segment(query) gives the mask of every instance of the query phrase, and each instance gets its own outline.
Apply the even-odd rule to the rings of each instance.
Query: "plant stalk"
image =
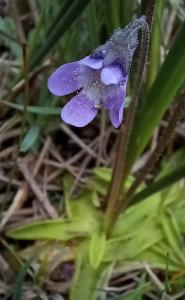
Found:
[[[139,98],[139,92],[141,88],[142,80],[143,73],[147,56],[149,40],[149,29],[147,23],[142,28],[142,34],[140,54],[139,58],[140,58],[138,66],[135,84],[133,99],[131,104],[127,112],[124,125],[122,124],[117,137],[117,149],[116,154],[111,181],[107,195],[106,200],[107,208],[106,208],[104,225],[104,229],[108,237],[109,236],[115,222],[120,212],[121,204],[120,198],[121,190],[125,182],[126,178],[125,174],[125,170],[127,151],[130,135],[133,125],[134,119]]]

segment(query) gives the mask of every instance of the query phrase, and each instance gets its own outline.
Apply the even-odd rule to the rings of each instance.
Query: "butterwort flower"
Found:
[[[57,96],[63,96],[75,92],[76,94],[64,107],[61,112],[61,117],[63,121],[77,127],[84,127],[93,120],[96,116],[100,107],[104,107],[108,111],[112,125],[117,128],[121,125],[123,118],[123,113],[125,100],[127,81],[128,83],[129,70],[133,54],[138,44],[138,32],[145,20],[144,16],[129,24],[126,28],[115,30],[111,38],[105,44],[100,46],[90,55],[78,61],[62,65],[52,74],[48,80],[48,87],[51,93]]]

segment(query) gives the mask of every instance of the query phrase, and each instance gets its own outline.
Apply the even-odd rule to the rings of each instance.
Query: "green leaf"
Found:
[[[35,257],[35,253],[34,256],[29,259],[24,265],[21,269],[16,279],[14,288],[13,289],[13,293],[12,300],[23,300],[22,295],[22,289],[25,278],[29,267]]]
[[[108,184],[110,183],[112,174],[112,170],[111,168],[103,167],[98,167],[94,169],[93,172],[94,175],[92,179],[91,184],[93,187],[93,189],[103,195],[105,195],[107,192]],[[129,188],[133,182],[134,178],[131,176],[127,179],[125,188]],[[91,185],[90,188],[91,190]]]
[[[169,52],[167,57],[165,61],[161,67],[154,83],[151,88],[149,92],[143,108],[141,107],[138,115],[136,118],[132,132],[128,150],[126,165],[127,174],[128,173],[136,159],[140,154],[143,150],[147,144],[154,130],[159,123],[161,119],[175,97],[177,93],[182,86],[184,82],[185,78],[185,43],[183,43],[184,38],[185,34],[185,22],[184,22],[176,39],[172,47]]]
[[[15,29],[15,25],[13,19],[7,16],[6,18],[1,18],[0,21],[0,28],[1,40],[3,40],[3,44],[7,46],[10,50],[11,51],[11,55],[15,57],[19,60],[21,59],[22,55],[22,49],[20,44],[17,40],[16,32]]]
[[[160,194],[159,193],[147,199],[128,208],[124,214],[121,214],[114,227],[112,233],[112,238],[126,239],[134,236],[134,233],[137,237],[139,229],[140,230],[149,227],[149,223],[153,223],[156,216],[158,212],[159,205],[161,200]],[[164,204],[168,205],[170,201],[174,200],[170,198],[169,198],[167,202]]]
[[[178,227],[177,220],[176,222],[175,217],[174,215],[172,219],[172,212],[170,217],[169,215],[168,219],[166,216],[162,216],[161,221],[161,223],[163,230],[165,238],[173,250],[177,257],[181,262],[183,264],[185,264],[185,255],[184,255],[182,250],[183,244],[181,238],[179,238],[179,233],[180,231]]]
[[[15,239],[36,240],[61,240],[65,241],[77,237],[85,237],[90,236],[91,232],[98,230],[100,226],[101,214],[95,210],[88,198],[85,195],[85,197],[72,202],[70,207],[71,211],[71,218],[66,219],[62,219],[46,220],[20,226],[16,228],[11,229],[6,232],[6,235]]]
[[[20,147],[20,151],[22,152],[26,152],[32,148],[37,140],[39,135],[39,127],[35,125],[36,126],[32,126],[27,133],[21,143]]]
[[[174,260],[174,254],[172,251],[169,251],[169,247],[165,247],[168,248],[164,250],[161,246],[162,242],[158,244],[154,245],[150,248],[143,252],[137,257],[136,256],[135,261],[144,261],[151,265],[154,269],[155,268],[166,270],[167,264],[169,265],[169,271],[172,272],[176,271],[180,269],[179,261],[176,260],[176,257]],[[170,252],[170,255],[168,256],[166,254]]]
[[[17,227],[18,228],[7,230],[6,235],[10,237],[15,239],[34,240],[57,240],[68,240],[78,236],[86,236],[89,234],[89,230],[87,222],[85,222],[79,219],[70,221],[68,220],[64,220],[57,219],[53,220],[50,220],[38,222]]]
[[[98,232],[94,232],[96,233],[93,233],[91,238],[89,251],[89,255],[90,263],[93,269],[97,269],[102,261],[105,252],[106,244],[106,238],[105,233]]]
[[[114,261],[114,259],[121,261],[128,260],[132,260],[141,253],[149,248],[153,245],[159,242],[163,239],[163,235],[161,229],[155,224],[155,220],[151,220],[150,224],[144,228],[141,228],[140,233],[138,229],[137,235],[133,237],[131,237],[124,241],[124,240],[120,241],[115,239],[115,240],[110,241],[107,245],[106,249],[106,253],[104,257],[105,261]],[[139,224],[137,224],[137,226],[142,226]],[[115,255],[115,250],[116,252],[116,258]]]
[[[59,115],[61,109],[59,108],[54,107],[36,106],[27,106],[27,112],[34,113],[34,114],[49,115]],[[5,100],[0,100],[0,104],[1,103],[9,107],[13,108],[17,110],[22,111],[24,110],[24,105],[20,104],[13,103]]]
[[[108,270],[107,264],[102,264],[95,270],[91,265],[89,261],[89,241],[86,242],[81,244],[80,244],[77,255],[75,273],[70,291],[70,300],[95,300],[99,298],[101,294],[105,295],[105,293],[102,288],[104,284],[107,273],[107,268]]]
[[[112,173],[112,169],[110,168],[102,167],[98,167],[94,169],[93,172],[97,178],[102,180],[106,182],[110,182]]]

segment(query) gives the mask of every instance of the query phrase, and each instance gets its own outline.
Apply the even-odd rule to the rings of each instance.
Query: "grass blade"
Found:
[[[27,112],[34,113],[34,114],[49,115],[59,115],[60,113],[60,108],[55,107],[37,106],[27,106]],[[0,104],[1,103],[7,106],[15,109],[19,111],[23,111],[24,109],[24,105],[20,104],[13,103],[5,100],[0,100]]]
[[[157,77],[148,94],[147,99],[143,108],[138,115],[135,121],[130,140],[126,165],[127,174],[128,173],[135,160],[140,154],[143,150],[148,142],[155,128],[159,123],[161,119],[173,100],[179,90],[182,86],[184,82],[185,78],[185,43],[181,42],[184,40],[185,32],[185,22],[184,22],[178,35],[164,63],[160,69]]]
[[[30,60],[30,69],[33,69],[37,64],[41,62],[44,57],[49,53],[59,39],[63,34],[75,20],[78,16],[83,11],[90,0],[76,0],[71,6],[69,10],[68,9],[65,15],[64,15],[58,23],[55,28],[48,37],[46,43],[42,45],[38,49]]]
[[[13,294],[12,299],[13,300],[23,300],[22,295],[22,289],[25,277],[26,277],[27,271],[31,263],[35,257],[35,253],[34,256],[29,259],[21,269],[18,275],[16,280]]]
[[[150,64],[149,64],[148,83],[149,88],[152,84],[155,78],[158,71],[159,65],[160,44],[161,34],[162,20],[162,16],[164,4],[164,0],[157,0],[155,6],[154,16],[154,20],[152,28],[151,39],[151,44],[149,54],[149,58]]]
[[[148,197],[155,193],[156,193],[170,186],[178,181],[183,178],[185,178],[185,165],[183,165],[181,166],[169,174],[161,178],[155,182],[153,183],[148,187],[137,193],[133,198],[133,203],[135,203]]]
[[[91,46],[93,50],[99,43],[98,33],[97,29],[97,19],[96,10],[95,1],[93,0],[89,3],[87,11],[87,19],[88,27],[89,37],[91,41]]]

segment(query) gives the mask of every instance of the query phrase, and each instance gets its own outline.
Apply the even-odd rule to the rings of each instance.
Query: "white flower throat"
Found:
[[[79,70],[79,75],[78,79],[82,88],[83,88],[82,93],[85,93],[88,97],[88,98],[94,102],[94,106],[97,108],[101,108],[103,100],[105,97],[107,90],[107,86],[105,86],[101,81],[100,76],[101,68],[100,70],[90,69],[88,67],[82,66],[80,66],[78,67],[82,70]]]

